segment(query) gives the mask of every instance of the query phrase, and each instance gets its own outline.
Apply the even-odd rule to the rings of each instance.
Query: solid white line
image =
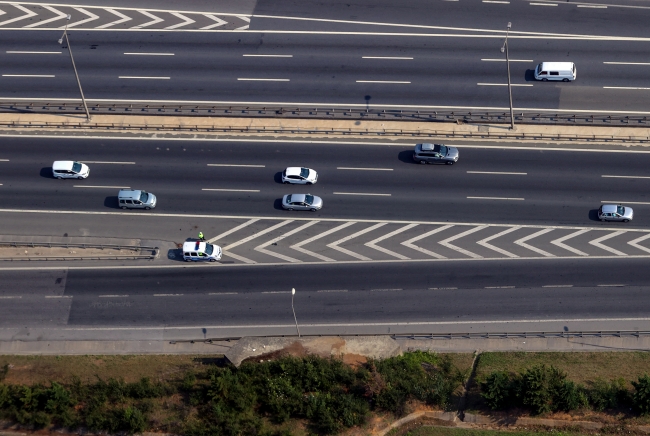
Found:
[[[281,79],[263,78],[237,78],[238,81],[263,81],[282,82],[288,82],[291,80],[289,79]]]
[[[362,56],[362,59],[378,59],[397,60],[412,60],[415,58],[411,57],[391,57],[373,56]]]
[[[648,176],[630,176],[610,175],[601,175],[601,177],[606,178],[619,178],[638,179],[650,179],[650,177]]]
[[[358,167],[360,168],[350,167],[337,167],[337,170],[355,170],[374,171],[393,171],[393,169],[389,168],[364,168]]]
[[[650,202],[637,202],[623,201],[619,201],[607,200],[605,201],[601,201],[601,203],[606,203],[623,204],[621,203],[630,204],[649,205],[650,205]]]
[[[3,74],[2,77],[17,77],[36,78],[53,78],[56,76],[54,75],[31,75],[23,74],[25,75],[15,74]]]
[[[478,86],[508,86],[508,84],[506,83],[477,83]],[[531,87],[535,85],[529,84],[511,84],[512,87],[517,87],[515,86],[522,87]]]
[[[487,286],[489,287],[484,287],[484,289],[511,289],[516,287],[514,286]]]
[[[98,298],[114,298],[129,297],[129,295],[99,295]]]
[[[291,58],[294,56],[292,55],[283,55],[263,54],[244,54],[241,56],[246,57],[270,57],[287,58]]]
[[[23,297],[19,296],[0,296],[0,299],[20,299]]]
[[[494,59],[484,58],[486,59],[481,59],[481,61],[496,62],[506,62],[506,59]],[[521,59],[510,59],[510,62],[525,62],[529,63],[533,62],[533,60]]]
[[[130,189],[130,187],[126,186],[101,186],[81,185],[73,185],[73,187],[78,188],[96,188],[103,189],[101,188],[112,189]]]
[[[342,290],[319,290],[315,292],[322,293],[333,293],[348,292],[348,290],[344,290],[346,289]]]
[[[142,79],[161,80],[168,80],[171,78],[169,77],[156,77],[138,76],[118,76],[119,79]]]
[[[207,188],[203,188],[202,191],[210,191],[229,192],[260,192],[260,190],[254,190],[234,189],[217,189]]]
[[[62,52],[60,51],[51,51],[47,52],[43,51],[6,51],[7,54],[62,54]]]
[[[638,62],[603,62],[604,64],[615,65],[639,65],[650,66],[650,63]]]
[[[391,194],[368,193],[358,193],[338,192],[333,192],[333,194],[338,195],[353,195],[372,196],[391,196]]]
[[[235,164],[207,164],[207,166],[216,167],[241,167],[260,168],[265,168],[265,165],[253,165]]]
[[[574,286],[575,285],[544,285],[543,288],[570,288]]]
[[[505,175],[527,175],[527,173],[517,172],[497,172],[477,171],[467,171],[467,173],[472,174],[486,174]]]
[[[599,287],[623,287],[627,285],[623,284],[600,284],[596,286]]]
[[[83,160],[82,163],[102,164],[134,164],[137,162],[118,162],[100,161],[89,161]]]
[[[185,294],[153,294],[154,297],[160,297],[177,296],[182,296]]]
[[[408,81],[385,81],[361,80],[357,80],[356,83],[369,83],[388,84],[409,84],[412,82]]]
[[[608,7],[605,5],[577,5],[578,8],[592,8],[605,9]]]
[[[478,197],[468,196],[467,199],[474,199],[493,200],[511,200],[522,201],[525,199],[523,198],[514,198],[494,197]]]
[[[630,90],[650,90],[650,87],[623,87],[607,86],[602,87],[605,89],[611,89]]]
[[[558,6],[558,4],[556,3],[534,3],[532,2],[528,4],[532,6]]]
[[[172,53],[147,53],[129,52],[125,52],[124,55],[134,55],[153,56],[173,56],[176,54]]]

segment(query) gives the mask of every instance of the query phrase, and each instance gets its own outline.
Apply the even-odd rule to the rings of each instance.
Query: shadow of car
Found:
[[[120,209],[119,205],[118,198],[117,196],[109,196],[105,198],[104,203],[104,207],[115,209]]]
[[[282,184],[282,172],[277,172],[274,176],[274,181],[277,183]]]
[[[53,179],[55,179],[52,172],[52,167],[42,167],[40,171],[40,176],[44,178]]]
[[[406,163],[415,164],[419,163],[413,160],[413,156],[414,152],[413,149],[409,149],[411,150],[406,150],[398,152],[398,158],[401,162]]]
[[[588,217],[590,221],[600,221],[598,217],[598,209],[593,209],[589,211]]]

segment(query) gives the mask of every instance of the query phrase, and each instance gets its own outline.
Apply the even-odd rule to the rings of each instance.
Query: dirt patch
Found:
[[[245,359],[242,363],[247,362],[253,362],[260,363],[265,361],[274,360],[280,359],[286,357],[304,357],[309,354],[302,344],[299,342],[294,342],[286,347],[282,349],[267,353],[257,356]]]

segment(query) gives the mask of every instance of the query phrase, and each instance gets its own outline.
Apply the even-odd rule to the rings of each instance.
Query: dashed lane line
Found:
[[[107,189],[130,189],[130,187],[126,186],[109,186],[89,185],[73,185],[74,188],[88,188]]]
[[[334,195],[351,195],[370,196],[386,196],[390,198],[391,194],[379,193],[368,193],[348,192],[333,192]]]
[[[469,174],[481,174],[502,175],[527,175],[527,173],[525,172],[499,172],[479,171],[465,171]]]
[[[134,79],[155,80],[169,80],[172,78],[168,76],[118,76],[119,79]]]
[[[389,168],[378,168],[358,167],[337,167],[337,170],[351,170],[372,171],[392,171],[395,169]]]
[[[260,192],[260,190],[237,189],[232,189],[212,188],[203,188],[200,190],[205,191],[228,192]]]
[[[23,297],[21,296],[0,296],[0,299],[20,299]]]
[[[185,294],[153,294],[154,297],[171,297],[182,296]]]
[[[149,53],[141,52],[125,52],[124,55],[130,55],[149,56],[173,56],[176,54],[172,53],[155,53],[147,52]]]
[[[488,83],[480,82],[476,84],[478,85],[476,86],[508,86],[508,84],[506,83]],[[510,84],[510,86],[515,87],[532,87],[535,85],[531,84]]]
[[[98,298],[118,298],[129,297],[129,295],[99,295]]]
[[[650,63],[642,62],[603,62],[604,64],[613,65],[637,65],[650,66]]]
[[[70,299],[74,296],[68,295],[62,295],[58,296],[45,296],[46,299]]]
[[[54,78],[57,76],[53,75],[40,75],[20,74],[3,74],[2,77],[7,77],[28,78]]]
[[[382,56],[362,56],[362,59],[373,59],[392,60],[412,60],[415,58],[411,57],[400,57]]]
[[[523,201],[526,199],[522,198],[518,198],[498,197],[486,197],[468,196],[467,199],[489,200],[499,200],[518,201]]]
[[[397,291],[401,291],[404,289],[400,288],[391,288],[387,289],[371,289],[371,292],[386,292]]]
[[[62,54],[62,52],[60,51],[9,51],[9,50],[5,52],[8,54]]]
[[[427,289],[431,290],[456,290],[459,288],[455,287],[434,287],[430,288]]]
[[[291,80],[289,79],[267,78],[237,78],[238,81],[257,81],[276,82],[288,82]]]
[[[600,202],[602,203],[606,203],[623,204],[631,204],[646,205],[650,205],[650,202],[634,202],[630,201],[610,200],[604,200]]]
[[[80,162],[86,163],[97,164],[109,164],[128,165],[133,165],[137,163],[135,162],[122,162],[102,161],[88,161],[84,160]]]
[[[614,175],[601,175],[602,178],[616,178],[635,179],[650,179],[650,177],[648,176],[632,176]]]
[[[502,59],[482,58],[481,61],[490,62],[506,62],[506,59]],[[510,59],[509,62],[521,62],[530,63],[534,62],[534,60],[524,59]]]
[[[342,289],[340,290],[318,290],[315,292],[322,293],[335,293],[348,292],[348,290]]]
[[[541,287],[544,288],[571,288],[575,285],[545,285]]]
[[[514,286],[486,286],[488,287],[484,287],[484,289],[512,289],[517,288]]]
[[[290,58],[294,57],[291,55],[271,54],[244,54],[241,56],[246,57],[262,57],[281,58]]]
[[[261,165],[241,164],[207,164],[207,166],[212,167],[236,167],[255,168],[265,168],[265,165]]]
[[[598,284],[597,287],[624,287],[627,285],[623,284]]]
[[[399,81],[379,80],[356,80],[356,83],[360,83],[381,84],[411,84],[411,82],[409,81]]]
[[[239,293],[235,292],[222,292],[218,293],[208,293],[207,295],[215,296],[228,295],[236,295]]]

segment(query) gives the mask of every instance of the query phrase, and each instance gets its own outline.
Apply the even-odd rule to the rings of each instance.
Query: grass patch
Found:
[[[391,432],[389,436],[479,436],[547,436],[551,435],[556,436],[579,436],[587,433],[572,432],[557,430],[558,429],[537,431],[531,430],[514,430],[508,431],[490,430],[468,429],[462,429],[446,427],[441,427],[423,426],[418,428],[410,430],[404,433]]]

